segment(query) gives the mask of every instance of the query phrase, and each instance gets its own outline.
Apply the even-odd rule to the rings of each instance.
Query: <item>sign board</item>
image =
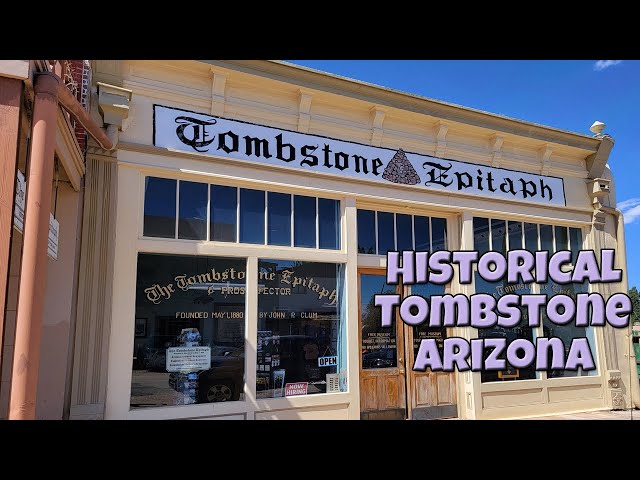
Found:
[[[566,206],[563,178],[516,171],[402,151],[402,149],[378,147],[321,136],[311,135],[162,106],[154,104],[154,128],[153,141],[155,146],[230,159],[253,162],[307,172],[366,180],[395,185],[409,186],[431,192],[435,190],[476,195],[481,197],[507,199]]]
[[[18,231],[22,233],[24,224],[24,215],[26,192],[26,184],[25,177],[19,169],[17,172],[16,191],[15,197],[14,220],[14,226]]]
[[[13,226],[21,233],[23,233],[24,227],[24,217],[26,193],[26,181],[24,176],[19,169],[17,173],[16,189]],[[50,258],[57,260],[59,237],[59,223],[50,212],[49,226],[48,245],[47,253]]]
[[[49,232],[48,239],[48,254],[52,259],[57,260],[58,247],[59,233],[59,223],[50,212]]]
[[[308,382],[297,382],[295,383],[287,383],[285,386],[285,397],[291,396],[306,395],[308,390]]]
[[[166,355],[166,370],[169,372],[184,372],[204,370],[211,368],[211,351],[210,347],[205,347],[200,346],[196,347],[173,347],[167,348]]]
[[[325,356],[323,357],[318,357],[318,366],[321,367],[326,367],[337,366],[337,356]]]

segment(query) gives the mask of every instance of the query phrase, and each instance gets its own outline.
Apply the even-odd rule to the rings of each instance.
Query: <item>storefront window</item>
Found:
[[[256,381],[256,393],[258,398],[269,398],[299,395],[308,395],[346,390],[346,330],[343,296],[344,288],[344,270],[341,264],[262,259],[259,260],[257,364]]]
[[[154,177],[145,177],[145,186],[144,221],[143,234],[146,236],[166,238],[175,238],[176,214],[176,189],[177,181],[169,179]]]
[[[543,225],[474,217],[473,221],[474,231],[474,247],[481,255],[489,250],[498,251],[504,254],[510,250],[519,249],[523,246],[529,251],[548,250],[551,254],[560,250],[572,250],[573,259],[582,247],[582,233],[580,229],[571,227]],[[518,338],[523,338],[533,342],[538,335],[560,337],[563,341],[567,353],[573,338],[587,337],[593,349],[593,332],[591,328],[579,328],[571,324],[561,326],[551,323],[542,312],[542,329],[529,329],[526,308],[520,308],[523,316],[520,324],[512,328],[496,327],[488,329],[478,329],[478,335],[482,338],[507,338],[507,344]],[[520,295],[534,293],[546,294],[550,297],[561,292],[574,297],[578,293],[589,291],[585,285],[567,285],[561,286],[551,282],[542,285],[530,284],[508,284],[506,280],[495,282],[484,281],[475,271],[475,293],[490,293],[497,299],[506,294],[516,294]],[[541,378],[540,372],[536,372],[533,366],[525,369],[517,369],[507,365],[506,371],[483,371],[480,376],[483,382]],[[547,371],[547,378],[566,376],[588,375],[588,372],[562,371]]]
[[[246,260],[230,258],[139,253],[138,257],[132,381],[130,404],[132,408],[152,407],[240,400],[244,399],[244,370],[245,350],[244,333]]]

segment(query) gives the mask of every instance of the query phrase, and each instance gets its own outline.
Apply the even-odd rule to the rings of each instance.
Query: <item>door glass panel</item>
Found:
[[[441,355],[442,357],[443,349],[443,343],[446,336],[446,327],[429,327],[428,322],[424,322],[423,324],[413,327],[413,358],[416,358],[420,345],[422,339],[435,338]],[[445,285],[427,284],[417,284],[410,287],[410,295],[419,295],[428,300],[431,295],[444,295],[445,291]]]
[[[395,318],[391,327],[381,328],[381,309],[375,306],[374,295],[379,294],[396,294],[396,286],[387,284],[385,275],[361,274],[360,279],[360,303],[362,338],[361,350],[362,358],[362,369],[388,368],[397,367],[396,336]]]

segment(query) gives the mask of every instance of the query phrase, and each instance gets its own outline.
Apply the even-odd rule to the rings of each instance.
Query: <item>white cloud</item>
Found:
[[[623,60],[600,60],[596,61],[593,67],[595,71],[601,71],[613,66],[620,64]]]
[[[640,219],[640,198],[632,198],[627,200],[620,202],[617,206],[622,212],[624,216],[624,224],[630,224]]]

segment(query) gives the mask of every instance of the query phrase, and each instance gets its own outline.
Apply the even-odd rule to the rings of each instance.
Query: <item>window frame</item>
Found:
[[[284,260],[344,264],[345,280],[357,267],[347,254],[348,231],[347,212],[348,199],[346,195],[323,191],[321,195],[308,189],[292,186],[270,185],[266,190],[264,184],[238,179],[229,179],[216,176],[215,180],[191,173],[169,173],[152,169],[127,169],[126,183],[133,188],[134,177],[137,183],[137,209],[129,209],[119,204],[119,211],[131,210],[119,220],[126,225],[131,225],[134,218],[137,229],[135,240],[129,237],[132,244],[125,249],[128,256],[137,260],[126,271],[135,285],[138,253],[147,253],[232,257],[246,259],[245,332],[245,363],[244,400],[224,402],[130,409],[132,368],[127,350],[134,340],[134,324],[128,320],[135,317],[135,292],[126,294],[121,303],[133,312],[112,325],[112,335],[117,335],[121,355],[127,357],[116,359],[109,352],[109,375],[118,375],[118,380],[112,383],[107,393],[105,418],[149,419],[218,417],[253,419],[258,412],[351,404],[355,405],[353,382],[358,382],[357,369],[354,377],[354,361],[348,346],[346,360],[347,390],[343,392],[276,398],[256,398],[256,367],[257,323],[248,320],[257,318],[258,306],[258,261],[262,258],[276,258]],[[193,240],[174,238],[147,237],[143,236],[145,191],[144,186],[146,176],[165,178],[177,181],[176,194],[178,198],[180,181],[191,181],[215,185],[236,187],[239,198],[241,188],[264,190],[266,198],[268,191],[291,194],[291,199],[295,194],[316,197],[316,210],[319,197],[338,201],[338,218],[340,233],[340,250],[232,242]],[[346,339],[348,345],[357,334],[345,317]],[[347,302],[347,317],[354,293],[345,287],[343,293]],[[209,224],[211,208],[209,187],[207,218]],[[179,202],[176,206],[176,223],[178,220]],[[240,205],[238,200],[236,216],[238,220]],[[267,215],[267,205],[265,201],[265,222]],[[119,223],[117,228],[126,231]],[[211,233],[207,228],[207,239]],[[319,218],[316,213],[316,227]],[[239,231],[235,239],[239,240]]]

